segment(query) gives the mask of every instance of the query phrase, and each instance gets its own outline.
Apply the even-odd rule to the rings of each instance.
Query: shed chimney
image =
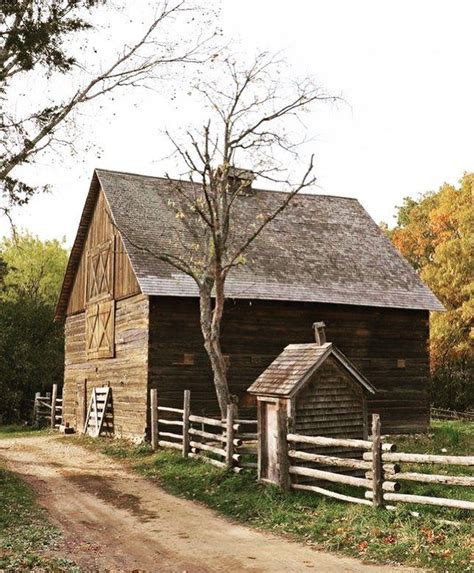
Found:
[[[317,345],[321,346],[326,343],[325,324],[324,322],[314,322],[313,327],[315,335],[315,340]]]

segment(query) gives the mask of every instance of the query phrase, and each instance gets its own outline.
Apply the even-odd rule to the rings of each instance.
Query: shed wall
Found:
[[[317,370],[305,387],[298,393],[295,402],[295,433],[299,434],[319,436],[353,438],[358,439],[364,438],[364,433],[367,427],[367,414],[364,410],[364,398],[362,390],[349,374],[336,364],[334,357],[330,356]]]
[[[326,324],[327,339],[332,342],[344,353],[378,390],[376,396],[369,399],[369,412],[381,413],[384,432],[416,432],[426,430],[429,422],[429,361],[428,348],[429,326],[427,311],[289,302],[229,300],[226,304],[223,328],[223,350],[229,357],[229,379],[232,392],[239,396],[241,405],[251,405],[251,398],[245,391],[257,377],[289,343],[306,343],[314,341],[311,327],[313,322],[323,320]],[[150,302],[150,385],[158,388],[159,399],[163,405],[177,405],[181,403],[184,389],[191,388],[193,412],[218,413],[209,362],[202,345],[202,336],[200,330],[198,300],[189,298],[151,297]]]

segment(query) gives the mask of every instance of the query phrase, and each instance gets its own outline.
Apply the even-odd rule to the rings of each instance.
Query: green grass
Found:
[[[398,438],[394,439],[400,452],[433,454],[440,455],[474,455],[474,423],[458,421],[439,421],[432,423],[430,434]],[[421,484],[414,482],[403,482],[401,493],[407,493],[419,495],[426,495],[445,498],[456,498],[474,502],[474,488],[429,484]],[[423,473],[449,475],[472,476],[472,469],[467,466],[449,466],[437,464],[402,464],[402,470],[407,471]],[[423,511],[435,516],[440,512],[436,507],[424,506]]]
[[[60,534],[56,528],[50,524],[44,511],[35,504],[35,496],[31,489],[17,476],[0,465],[0,571],[33,571],[69,572],[80,571],[71,561],[48,556],[49,552],[57,548],[60,538]]]
[[[170,493],[201,502],[226,516],[257,528],[288,536],[319,548],[361,558],[366,561],[378,563],[397,563],[422,567],[441,572],[465,573],[472,570],[471,560],[474,556],[473,518],[469,511],[422,506],[400,505],[396,511],[376,510],[368,507],[340,502],[302,491],[284,495],[275,488],[257,484],[253,473],[237,475],[220,470],[202,462],[182,459],[178,452],[163,450],[153,454],[148,446],[134,446],[122,440],[98,440],[75,438],[79,443],[125,461],[138,473],[157,482]],[[445,447],[447,441],[457,454],[469,452],[469,437],[472,427],[456,426],[452,431],[443,425],[435,425],[433,436],[404,438],[396,441],[404,443],[398,451],[427,451],[426,446],[436,449]],[[448,495],[449,488],[443,487],[444,496],[449,497],[456,488]],[[420,513],[418,518],[410,513],[414,508]],[[458,438],[454,438],[454,431],[458,432]],[[466,498],[466,487],[462,496]]]
[[[393,437],[398,447],[398,451],[431,454],[460,455],[473,455],[474,445],[474,423],[459,421],[436,421],[431,423],[431,431],[427,434],[422,434],[414,436]]]
[[[28,436],[34,433],[42,433],[49,432],[49,429],[39,429],[32,426],[13,424],[11,425],[0,425],[0,439],[11,438],[15,438],[23,436]]]

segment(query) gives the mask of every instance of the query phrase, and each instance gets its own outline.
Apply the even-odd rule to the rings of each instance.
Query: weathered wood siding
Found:
[[[117,230],[112,223],[104,193],[100,192],[96,204],[82,255],[75,278],[66,313],[68,315],[84,311],[85,305],[86,279],[87,261],[87,253],[92,249],[110,240],[114,240],[114,258],[113,262],[114,272],[114,298],[119,299],[139,293],[140,289],[124,247],[123,242]]]
[[[429,326],[427,311],[405,310],[309,303],[258,301],[227,301],[223,329],[223,350],[229,357],[229,375],[231,390],[240,397],[241,404],[251,405],[246,389],[283,349],[287,344],[313,342],[312,323],[321,320],[326,323],[327,339],[338,346],[378,390],[377,396],[369,398],[369,412],[381,413],[384,432],[414,432],[426,430],[429,420],[429,361],[428,348]],[[159,389],[159,399],[163,405],[177,405],[181,403],[184,389],[190,388],[192,392],[192,407],[194,412],[217,412],[209,362],[203,349],[199,321],[198,303],[196,299],[164,297],[152,297],[150,305],[150,384]]]
[[[85,344],[85,312],[67,317],[65,327],[65,376],[63,389],[64,421],[80,430],[83,424],[84,394],[84,382],[87,381],[87,405],[93,388],[110,384],[112,391],[113,417],[114,431],[116,436],[143,438],[145,434],[147,414],[148,349],[149,304],[148,297],[140,294],[132,297],[116,302],[115,321],[115,358],[87,360]]]
[[[296,396],[294,428],[295,433],[316,436],[339,437],[360,439],[364,437],[364,432],[367,428],[366,411],[364,415],[364,396],[361,388],[353,379],[348,372],[343,370],[331,355],[316,372],[308,383]]]

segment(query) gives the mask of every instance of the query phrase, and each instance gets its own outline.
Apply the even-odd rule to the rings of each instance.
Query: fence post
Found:
[[[152,450],[156,450],[158,446],[158,409],[157,411],[158,404],[157,393],[157,389],[154,388],[150,390],[150,400],[151,436],[151,442]]]
[[[35,395],[33,413],[33,424],[39,426],[39,399],[41,395],[41,393],[36,391]]]
[[[189,421],[190,411],[190,390],[184,390],[183,411],[183,425],[182,448],[182,455],[185,459],[188,457],[190,446]]]
[[[226,464],[227,468],[231,468],[233,464],[234,442],[234,429],[235,409],[235,405],[232,403],[227,405],[226,430]]]
[[[373,507],[381,507],[383,503],[383,492],[382,487],[383,483],[382,468],[382,454],[381,433],[380,414],[372,414],[372,479]]]
[[[53,430],[55,426],[56,414],[56,410],[57,394],[58,388],[57,384],[53,384],[52,388],[51,405],[51,427]]]

